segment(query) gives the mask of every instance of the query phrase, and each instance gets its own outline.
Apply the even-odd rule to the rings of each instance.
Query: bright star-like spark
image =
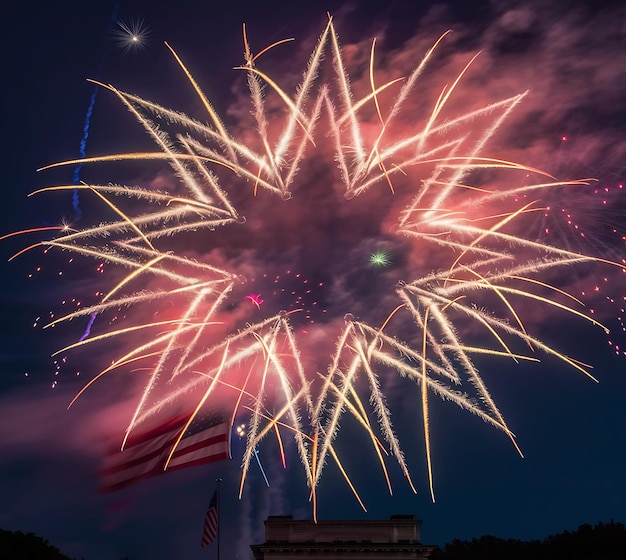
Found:
[[[143,19],[133,19],[126,22],[120,19],[116,23],[118,27],[114,30],[113,35],[116,44],[122,49],[124,54],[128,52],[145,48],[150,32]]]

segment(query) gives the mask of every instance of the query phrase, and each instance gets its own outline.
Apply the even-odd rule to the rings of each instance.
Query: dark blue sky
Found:
[[[316,7],[284,3],[271,10],[259,3],[237,3],[237,9],[200,7],[196,3],[122,2],[117,9],[122,20],[143,19],[150,32],[145,49],[124,55],[107,36],[114,3],[39,2],[9,8],[3,42],[4,197],[1,234],[21,229],[55,224],[74,215],[70,194],[26,197],[34,189],[71,180],[71,169],[35,172],[42,165],[77,157],[87,108],[94,87],[85,80],[94,77],[183,111],[197,112],[198,104],[163,43],[166,39],[186,61],[217,108],[234,121],[242,111],[237,97],[241,80],[231,68],[242,62],[241,23],[245,21],[256,49],[288,36],[297,37],[293,58],[266,57],[274,75],[301,73],[308,48],[326,24],[326,10],[332,12],[343,45],[369,54],[372,37],[378,36],[384,73],[417,54],[419,33],[428,45],[449,27],[459,36],[443,53],[441,84],[449,83],[449,61],[483,49],[483,65],[458,95],[488,99],[531,88],[526,107],[503,128],[495,148],[529,158],[523,162],[566,177],[594,177],[609,191],[605,208],[592,197],[551,198],[586,232],[592,250],[608,259],[623,259],[624,247],[612,226],[623,224],[625,205],[618,188],[625,175],[626,10],[615,3],[555,2],[476,2],[470,12],[464,4],[339,2]],[[431,397],[431,415],[436,504],[429,499],[419,398],[392,380],[383,381],[418,494],[414,496],[395,463],[390,466],[395,494],[390,497],[375,457],[359,432],[349,425],[336,442],[369,510],[364,513],[335,469],[328,465],[317,496],[321,519],[385,519],[394,514],[414,514],[423,520],[423,542],[442,545],[452,539],[485,535],[529,539],[600,521],[626,521],[626,406],[625,357],[613,351],[616,344],[626,345],[618,317],[626,283],[614,270],[568,271],[560,278],[564,289],[601,288],[589,305],[612,328],[611,336],[566,316],[534,315],[531,322],[543,336],[592,366],[599,385],[555,360],[512,367],[506,360],[484,361],[484,378],[526,456],[521,459],[507,438],[472,415]],[[223,478],[223,558],[250,558],[248,545],[263,541],[263,518],[275,514],[311,515],[306,483],[294,449],[288,449],[288,471],[283,471],[271,444],[260,453],[271,484],[268,490],[254,463],[241,501],[237,497],[242,442],[233,440],[233,461],[174,473],[107,497],[96,494],[102,427],[117,423],[136,395],[137,381],[121,375],[104,380],[67,412],[66,406],[80,386],[75,371],[88,380],[106,356],[85,354],[57,367],[49,355],[83,333],[83,322],[63,331],[62,337],[32,326],[36,318],[60,310],[62,297],[87,297],[100,280],[92,265],[70,271],[65,253],[35,251],[2,266],[0,372],[0,528],[38,533],[71,557],[98,560],[214,557],[215,550],[199,548],[203,516],[217,477]],[[98,91],[86,153],[99,154],[145,147],[142,131],[108,92]],[[2,260],[41,237],[25,236],[0,242]],[[121,181],[95,169],[89,180]],[[376,305],[374,296],[363,291],[361,306]],[[337,237],[355,219],[334,226]],[[82,202],[84,214],[96,211],[88,200]],[[27,278],[40,265],[43,273]],[[346,272],[339,265],[328,274]]]

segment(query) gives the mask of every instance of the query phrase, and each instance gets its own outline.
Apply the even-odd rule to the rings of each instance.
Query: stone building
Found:
[[[295,520],[290,516],[270,516],[265,522],[265,543],[251,546],[255,560],[402,560],[427,559],[436,546],[421,545],[420,531],[421,521],[410,515],[393,515],[389,520],[351,521],[325,521]]]

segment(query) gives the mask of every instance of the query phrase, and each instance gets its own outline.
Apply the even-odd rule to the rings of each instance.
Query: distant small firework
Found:
[[[377,268],[385,268],[391,265],[391,259],[390,255],[386,251],[378,250],[370,255],[369,261],[371,265]]]
[[[144,48],[150,35],[150,30],[145,24],[143,19],[132,19],[127,21],[119,20],[115,21],[117,26],[112,33],[116,45],[122,49],[124,54]]]

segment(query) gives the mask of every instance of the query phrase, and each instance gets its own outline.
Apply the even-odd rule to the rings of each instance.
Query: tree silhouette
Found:
[[[512,539],[502,539],[489,535],[467,541],[456,539],[446,545],[443,550],[435,550],[429,560],[596,560],[609,560],[626,559],[626,531],[623,524],[611,521],[607,523],[600,523],[594,526],[588,524],[582,525],[574,532],[565,531],[555,535],[551,535],[543,540],[524,541]]]
[[[20,531],[13,532],[0,529],[0,558],[8,560],[72,560],[71,558],[61,553],[59,549],[49,544],[47,540],[40,537],[32,533],[24,533]]]

